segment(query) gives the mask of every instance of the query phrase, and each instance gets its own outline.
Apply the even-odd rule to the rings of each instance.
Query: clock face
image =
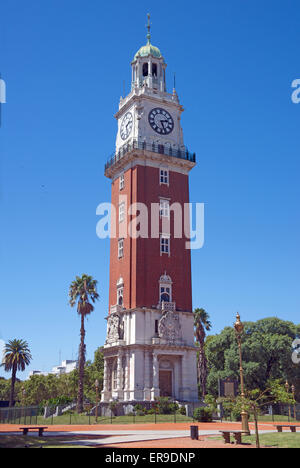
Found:
[[[150,111],[148,118],[149,123],[153,130],[159,134],[164,135],[168,134],[172,132],[174,128],[174,122],[172,116],[165,110],[161,108],[155,108]]]
[[[132,130],[133,124],[133,117],[131,112],[127,112],[124,117],[121,124],[120,133],[122,139],[125,140],[128,138]]]

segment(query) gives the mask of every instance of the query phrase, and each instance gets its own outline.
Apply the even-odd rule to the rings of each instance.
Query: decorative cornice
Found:
[[[117,356],[120,350],[124,354],[128,350],[138,350],[151,351],[157,354],[161,351],[162,353],[167,354],[168,351],[172,352],[178,352],[179,355],[186,351],[191,351],[195,352],[199,351],[199,347],[190,345],[162,344],[140,344],[134,343],[136,344],[121,345],[111,346],[103,348],[103,353],[106,357],[110,357]]]
[[[134,312],[139,312],[137,313],[144,312],[152,312],[161,313],[161,310],[153,307],[154,308],[144,307],[136,307],[134,308],[127,309],[123,308],[123,309],[120,313],[119,311],[119,315],[126,315],[131,314]],[[177,310],[176,312],[180,314],[189,316],[193,316],[193,312],[191,311],[185,311]],[[109,315],[105,317],[106,320],[111,316]]]
[[[135,91],[132,91],[132,96],[130,96],[131,93],[125,98],[126,100],[124,104],[122,105],[114,116],[118,120],[134,103],[138,103],[143,100],[148,100],[160,105],[164,104],[169,105],[174,108],[181,112],[185,111],[184,110],[183,106],[178,103],[179,102],[174,101],[173,94],[167,93],[162,93],[156,95],[156,93],[146,94],[146,92],[141,93],[136,95]],[[165,98],[168,97],[168,99]]]
[[[197,164],[185,159],[175,158],[175,157],[164,154],[155,153],[148,150],[137,149],[133,149],[127,153],[114,164],[106,169],[105,172],[106,177],[113,179],[117,178],[121,172],[124,172],[130,168],[134,167],[137,165],[147,166],[159,168],[163,164],[167,165],[169,169],[183,174],[187,175],[191,169]]]

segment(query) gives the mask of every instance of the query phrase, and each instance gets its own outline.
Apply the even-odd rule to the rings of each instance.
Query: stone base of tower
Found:
[[[108,403],[112,401],[125,402],[153,402],[159,397],[164,396],[176,401],[197,402],[198,398],[196,363],[197,351],[195,347],[169,345],[167,346],[136,345],[130,346],[114,346],[104,349],[104,386],[101,395],[101,402]]]
[[[197,371],[197,349],[194,345],[194,335],[193,330],[194,318],[191,312],[162,311],[158,309],[137,309],[119,310],[108,317],[108,329],[107,338],[103,349],[104,359],[104,369],[103,390],[101,396],[102,403],[108,403],[112,401],[125,402],[153,402],[159,397],[168,397],[175,401],[198,402]]]

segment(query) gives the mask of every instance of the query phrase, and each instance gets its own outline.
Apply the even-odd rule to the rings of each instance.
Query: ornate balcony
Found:
[[[121,313],[123,310],[123,306],[121,306],[117,304],[116,305],[112,305],[110,308],[110,314]]]
[[[105,171],[121,160],[125,155],[135,149],[140,150],[145,150],[153,152],[159,154],[161,154],[181,159],[195,163],[196,161],[196,157],[195,153],[190,153],[186,147],[175,147],[170,145],[164,144],[158,144],[153,142],[139,141],[134,139],[129,142],[125,144],[121,147],[117,153],[115,153],[110,157],[105,165]]]
[[[174,302],[168,302],[162,301],[159,305],[159,307],[162,311],[163,312],[171,311],[174,312],[176,311],[176,303]]]

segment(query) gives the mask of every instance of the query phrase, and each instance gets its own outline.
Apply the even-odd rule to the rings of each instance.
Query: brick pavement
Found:
[[[146,424],[129,424],[123,425],[111,424],[99,425],[101,424],[85,425],[48,425],[48,428],[46,432],[76,432],[95,431],[99,430],[103,431],[134,430],[155,430],[159,431],[172,430],[189,430],[191,425],[198,425],[199,431],[212,430],[218,431],[224,429],[224,430],[241,429],[241,423],[227,422],[219,423],[221,422],[209,423],[194,423],[168,423]],[[19,424],[0,424],[0,432],[17,432],[20,426]],[[259,430],[273,429],[273,422],[259,423]],[[254,431],[254,424],[250,423],[250,429]]]
[[[116,444],[108,444],[104,447],[117,448],[146,448],[144,449],[153,448],[194,448],[200,449],[205,448],[255,448],[255,446],[246,444],[239,445],[233,444],[225,444],[221,441],[211,440],[208,438],[200,437],[198,441],[187,438],[177,438],[156,440],[150,441],[136,442]],[[105,446],[97,446],[97,448],[102,448]]]
[[[231,444],[224,444],[223,441],[214,440],[205,435],[214,433],[219,435],[220,430],[241,430],[241,423],[226,423],[215,422],[213,423],[172,423],[150,424],[113,425],[49,425],[45,432],[52,433],[70,433],[74,432],[74,439],[78,438],[78,432],[85,433],[86,439],[90,434],[90,439],[97,438],[96,431],[106,432],[109,438],[112,431],[116,436],[120,435],[124,431],[141,431],[141,433],[148,431],[189,431],[190,425],[197,425],[202,433],[197,441],[185,436],[177,437],[175,432],[172,438],[164,438],[157,440],[146,440],[142,441],[138,440],[130,442],[125,441],[121,443],[107,443],[97,447],[132,448],[254,448],[254,446],[246,444],[239,445]],[[0,434],[4,432],[18,432],[20,425],[6,424],[0,425]],[[272,421],[267,423],[259,424],[259,431],[274,430]],[[253,434],[254,429],[254,425],[250,423],[250,428]]]

